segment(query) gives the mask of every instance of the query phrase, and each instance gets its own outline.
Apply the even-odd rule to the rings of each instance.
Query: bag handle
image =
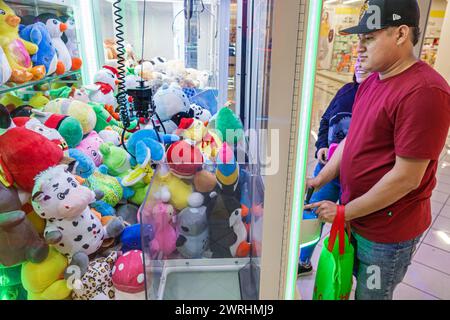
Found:
[[[328,251],[332,252],[336,241],[336,237],[339,237],[339,252],[342,256],[345,252],[345,206],[341,205],[337,205],[337,213],[331,228],[328,245]]]

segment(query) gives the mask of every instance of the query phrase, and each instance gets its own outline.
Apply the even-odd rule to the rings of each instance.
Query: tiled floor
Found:
[[[432,209],[433,223],[421,240],[414,255],[412,263],[403,282],[397,288],[394,294],[394,300],[450,300],[450,149],[446,149],[441,153],[440,168],[437,175],[438,183],[433,193],[432,199]],[[332,87],[339,87],[340,83],[329,84],[327,80],[319,77],[315,97],[315,105],[313,117],[312,131],[317,133],[320,118],[329,102],[333,97],[330,91]],[[297,283],[302,299],[308,300],[312,298],[312,292],[314,284],[315,272],[311,275],[299,278]],[[321,240],[313,254],[312,261],[315,269],[322,247],[322,242],[329,232],[330,225],[326,225]],[[312,175],[316,161],[313,157],[315,140],[312,137],[310,145],[310,153],[311,157],[308,163],[308,174]],[[446,145],[450,146],[450,135]]]

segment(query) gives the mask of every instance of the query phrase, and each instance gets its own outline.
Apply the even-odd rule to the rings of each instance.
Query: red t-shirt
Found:
[[[343,154],[340,174],[342,193],[341,202],[345,204],[365,194],[387,173],[394,167],[396,156],[431,160],[419,187],[389,207],[361,218],[356,219],[351,222],[352,227],[355,232],[372,241],[384,243],[395,243],[411,240],[422,234],[431,225],[431,213],[430,198],[436,183],[435,175],[440,154],[446,141],[450,123],[450,87],[441,76],[424,62],[418,62],[399,75],[380,81],[378,74],[371,75],[360,87],[355,98],[352,121]]]

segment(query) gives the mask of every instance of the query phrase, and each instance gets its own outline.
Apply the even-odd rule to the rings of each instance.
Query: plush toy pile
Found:
[[[65,17],[58,17],[52,14],[45,13],[35,17],[19,17],[4,1],[0,0],[0,62],[1,66],[0,77],[0,85],[8,82],[17,83],[24,83],[30,81],[39,80],[49,75],[56,74],[61,75],[72,70],[80,69],[82,63],[78,51],[73,18]]]
[[[161,85],[154,93],[154,103],[159,117],[152,124],[130,115],[131,125],[125,129],[116,113],[117,71],[106,65],[95,75],[95,83],[82,88],[64,87],[50,91],[48,96],[40,94],[25,102],[11,94],[0,98],[0,202],[6,206],[0,206],[0,243],[0,269],[21,271],[21,281],[29,299],[130,299],[145,298],[143,255],[153,260],[246,257],[260,247],[249,238],[249,216],[259,214],[262,201],[256,205],[249,200],[249,175],[244,165],[238,164],[237,149],[243,142],[242,122],[231,110],[225,107],[215,112],[192,102],[178,81]]]

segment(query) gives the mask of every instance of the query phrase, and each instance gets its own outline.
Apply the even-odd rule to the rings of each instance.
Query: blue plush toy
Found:
[[[127,149],[136,159],[131,159],[132,166],[137,164],[141,165],[145,163],[149,156],[155,162],[163,161],[165,153],[165,149],[163,144],[170,144],[174,142],[179,141],[180,138],[176,135],[170,134],[159,134],[160,140],[158,140],[157,134],[155,130],[149,129],[141,130],[133,133],[127,142]]]
[[[143,225],[139,224],[135,224],[125,228],[121,236],[121,240],[122,246],[121,251],[124,253],[133,250],[142,250],[141,241],[145,241],[146,244],[153,240],[155,234],[153,226],[150,224],[145,224]],[[144,234],[143,240],[141,238],[141,227],[142,227]]]
[[[119,178],[114,177],[104,174],[97,170],[95,164],[92,159],[79,150],[75,149],[69,149],[69,156],[77,161],[75,172],[75,174],[85,179],[84,185],[93,190],[103,191],[104,196],[102,200],[98,200],[90,206],[102,214],[102,216],[110,216],[115,214],[115,210],[114,207],[123,199],[131,198],[134,194],[134,192],[131,188],[123,187]]]
[[[38,49],[37,53],[31,57],[33,65],[44,65],[46,69],[46,74],[50,75],[56,72],[57,68],[58,59],[57,58],[56,50],[52,44],[50,35],[45,25],[41,21],[27,26],[20,24],[19,30],[19,34],[21,38],[37,45]]]

